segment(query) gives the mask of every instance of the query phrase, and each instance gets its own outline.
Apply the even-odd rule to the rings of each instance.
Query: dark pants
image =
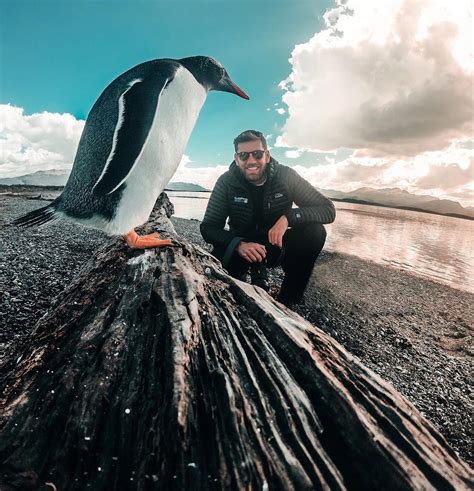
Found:
[[[326,238],[326,230],[322,224],[312,223],[289,228],[283,238],[283,255],[280,248],[268,243],[268,232],[255,232],[245,237],[245,241],[256,242],[265,245],[267,252],[266,263],[267,267],[273,267],[281,265],[285,275],[278,298],[283,303],[298,302],[303,296],[312,272],[314,264],[324,245]],[[235,252],[225,267],[230,275],[239,279],[243,279],[247,273],[251,264]],[[224,251],[215,248],[213,254],[222,261]]]

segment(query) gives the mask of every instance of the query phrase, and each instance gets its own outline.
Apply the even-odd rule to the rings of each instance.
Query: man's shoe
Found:
[[[268,279],[266,264],[264,261],[257,263],[253,263],[250,267],[250,272],[252,286],[253,285],[257,286],[267,291],[269,290]]]

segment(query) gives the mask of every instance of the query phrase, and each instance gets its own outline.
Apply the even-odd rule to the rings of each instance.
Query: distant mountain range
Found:
[[[373,189],[366,186],[350,192],[344,192],[328,189],[322,189],[321,192],[328,197],[337,201],[342,201],[376,205],[398,208],[417,210],[445,215],[474,219],[474,207],[463,207],[458,202],[446,199],[441,199],[426,195],[416,195],[397,188]],[[58,170],[41,171],[17,177],[0,179],[0,185],[59,186],[65,186],[70,170]],[[170,182],[165,189],[172,190],[199,192],[209,191],[197,184],[180,182]]]
[[[29,174],[11,178],[0,178],[0,185],[18,185],[41,186],[65,186],[71,170],[50,169],[52,170],[39,171]],[[171,182],[167,185],[167,189],[171,190],[190,191],[197,192],[209,190],[197,184],[177,182]]]
[[[464,217],[474,219],[474,207],[462,207],[458,202],[446,199],[441,199],[428,195],[416,195],[397,188],[390,188],[376,189],[365,187],[349,192],[344,192],[333,190],[320,190],[325,195],[333,200],[386,206],[390,207],[417,210],[445,215]]]
[[[66,183],[70,173],[70,170],[50,169],[51,170],[37,171],[33,173],[16,177],[8,178],[0,178],[0,184],[5,185],[19,185],[42,186],[64,186]]]

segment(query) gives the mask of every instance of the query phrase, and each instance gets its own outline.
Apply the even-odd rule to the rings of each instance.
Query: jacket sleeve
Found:
[[[290,192],[294,202],[298,208],[293,208],[285,214],[288,218],[289,226],[314,222],[324,224],[332,223],[335,219],[336,214],[335,207],[332,201],[324,196],[294,170],[290,168],[288,170],[288,181]]]
[[[205,241],[215,246],[227,249],[231,243],[235,242],[234,249],[242,239],[236,237],[235,233],[224,229],[229,212],[229,204],[227,198],[227,187],[225,181],[224,175],[218,179],[209,199],[204,218],[200,226],[201,233]]]

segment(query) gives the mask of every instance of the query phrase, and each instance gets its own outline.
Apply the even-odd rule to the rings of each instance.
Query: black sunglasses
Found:
[[[254,150],[256,151],[248,152],[239,152],[235,154],[242,160],[246,162],[249,158],[251,154],[256,160],[258,160],[262,159],[266,151],[262,150]]]

